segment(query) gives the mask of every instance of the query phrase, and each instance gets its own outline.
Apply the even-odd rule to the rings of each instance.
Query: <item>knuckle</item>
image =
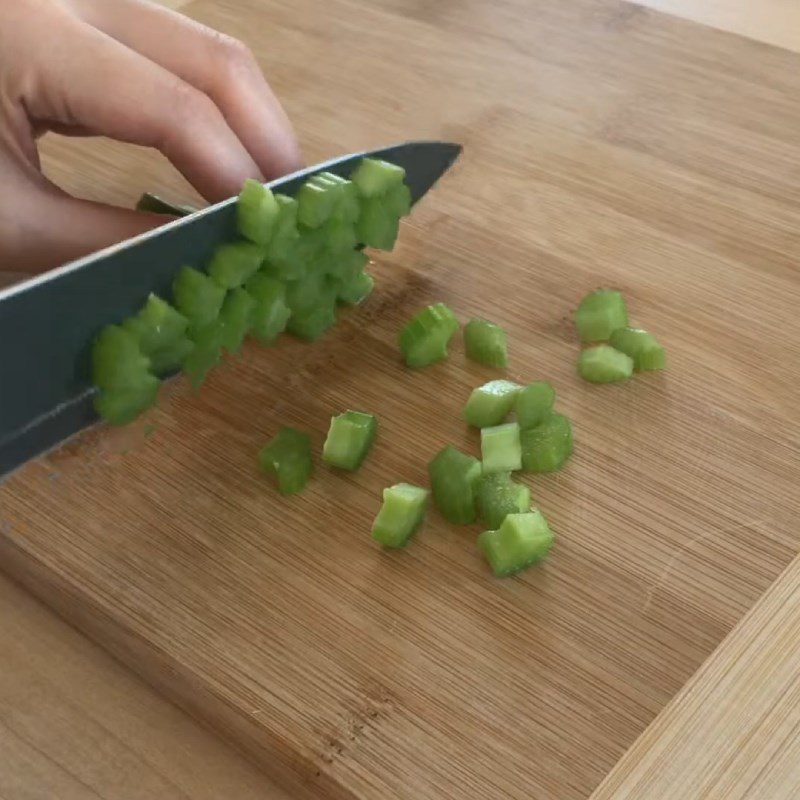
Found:
[[[253,70],[256,66],[256,61],[249,47],[237,38],[217,32],[212,32],[212,50],[217,69],[226,77],[234,77],[244,72]]]
[[[201,91],[182,81],[176,81],[172,90],[172,98],[173,108],[177,117],[190,120],[200,118],[206,115],[213,104],[209,98]]]
[[[169,88],[168,94],[164,98],[164,106],[169,109],[168,114],[161,114],[157,126],[157,141],[152,144],[167,154],[180,145],[187,135],[204,127],[206,122],[216,113],[216,106],[203,92],[177,79]]]

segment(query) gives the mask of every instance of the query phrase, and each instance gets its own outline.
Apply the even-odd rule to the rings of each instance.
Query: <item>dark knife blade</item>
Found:
[[[150,291],[168,296],[172,279],[182,265],[204,265],[216,245],[235,236],[235,202],[234,198],[21,284],[0,292],[0,476],[96,421],[89,378],[91,341],[103,326],[123,320],[142,306]],[[292,195],[307,177],[326,169],[347,178],[358,160],[365,156],[383,158],[404,167],[414,203],[420,199],[449,168],[462,150],[458,145],[440,142],[411,142],[364,153],[353,154],[320,164],[268,184],[275,190]]]

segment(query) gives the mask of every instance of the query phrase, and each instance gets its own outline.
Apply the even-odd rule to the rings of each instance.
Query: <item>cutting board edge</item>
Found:
[[[297,751],[270,731],[256,725],[252,719],[238,712],[221,698],[198,682],[176,661],[133,631],[109,617],[100,606],[89,598],[62,576],[7,537],[0,536],[0,570],[73,627],[107,652],[118,662],[235,749],[241,752],[278,785],[290,792],[296,800],[318,800],[321,796],[331,800],[358,800],[353,793],[324,770],[322,764]]]

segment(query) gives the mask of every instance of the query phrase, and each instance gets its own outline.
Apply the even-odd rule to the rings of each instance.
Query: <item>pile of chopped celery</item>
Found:
[[[581,342],[587,346],[581,351],[578,361],[578,373],[584,380],[594,383],[614,383],[628,380],[634,372],[663,370],[666,365],[666,352],[653,335],[644,330],[630,327],[626,303],[620,291],[601,289],[586,295],[581,302],[575,314],[576,326]]]
[[[203,271],[186,265],[175,276],[171,304],[152,294],[137,315],[101,331],[93,347],[93,377],[98,390],[95,406],[102,417],[115,424],[128,423],[155,401],[161,376],[181,369],[197,387],[225,353],[237,353],[247,337],[272,345],[284,331],[313,342],[335,322],[339,304],[358,305],[374,288],[363,246],[392,250],[401,217],[409,213],[412,199],[400,166],[364,158],[348,179],[329,173],[317,174],[300,187],[295,197],[276,195],[260,183],[247,181],[236,205],[240,239],[218,246]],[[483,523],[477,545],[496,576],[512,575],[547,557],[555,540],[544,514],[533,505],[530,488],[516,479],[514,473],[551,473],[562,469],[574,451],[571,420],[555,410],[556,392],[548,382],[537,381],[524,385],[499,377],[473,389],[462,412],[467,425],[480,429],[480,458],[446,445],[428,464],[430,489],[402,482],[387,487],[371,530],[374,540],[386,548],[403,548],[423,523],[430,495],[439,513],[452,524]],[[585,296],[574,317],[583,348],[578,361],[579,376],[595,384],[625,381],[635,372],[665,369],[665,351],[652,334],[629,326],[627,304],[619,291],[602,289]],[[461,326],[454,312],[441,301],[419,310],[401,330],[397,341],[405,365],[418,370],[448,358],[449,344]],[[314,470],[310,435],[284,426],[257,456],[262,471],[272,477],[280,494],[291,495],[304,490]],[[332,417],[320,457],[327,466],[350,472],[359,470],[372,449],[379,427],[375,415],[350,410]],[[499,325],[484,319],[472,319],[462,328],[465,357],[488,368],[503,369],[509,365],[507,335]],[[169,205],[154,197],[144,197],[140,207],[159,213],[185,214],[193,210]]]
[[[203,269],[184,265],[173,281],[171,302],[152,294],[137,315],[101,331],[94,344],[92,378],[98,390],[95,403],[99,416],[113,424],[127,424],[155,402],[161,377],[181,369],[197,388],[226,353],[237,353],[248,335],[263,344],[273,344],[283,331],[313,342],[335,323],[339,305],[357,305],[371,293],[374,281],[366,270],[369,261],[362,246],[392,250],[401,218],[410,212],[411,198],[402,167],[365,157],[347,179],[328,172],[318,173],[301,186],[294,198],[274,193],[257,181],[246,181],[236,207],[239,239],[219,246]],[[173,206],[148,194],[140,202],[141,209],[176,215],[191,213],[193,209]]]

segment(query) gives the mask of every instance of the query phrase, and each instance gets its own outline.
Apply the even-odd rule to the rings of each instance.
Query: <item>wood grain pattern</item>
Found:
[[[412,217],[397,252],[376,265],[380,291],[314,349],[293,343],[225,365],[197,398],[176,384],[154,417],[156,435],[93,433],[14,477],[2,490],[4,528],[0,552],[5,568],[195,713],[203,715],[307,796],[371,797],[584,797],[789,561],[796,550],[797,478],[797,274],[797,58],[616,2],[448,4],[393,0],[371,3],[307,0],[288,5],[193,2],[191,14],[251,42],[296,121],[310,160],[408,135],[455,137],[467,145],[463,163]],[[514,355],[512,377],[551,378],[576,426],[579,449],[567,472],[531,483],[560,540],[550,564],[511,581],[493,582],[475,552],[472,533],[452,529],[434,518],[408,552],[388,557],[372,548],[366,532],[383,484],[401,479],[423,480],[425,460],[445,441],[475,447],[457,416],[470,387],[489,374],[464,363],[459,347],[449,363],[410,377],[399,370],[393,344],[397,328],[419,304],[438,298],[452,303],[460,315],[483,314],[507,321]],[[606,390],[579,384],[572,370],[576,347],[568,317],[581,293],[603,282],[618,285],[629,295],[634,318],[660,334],[671,351],[671,372]],[[279,501],[253,470],[253,452],[280,423],[298,424],[323,435],[329,414],[354,404],[379,413],[384,427],[375,454],[358,476],[335,476],[320,468],[311,490],[296,501]],[[132,167],[117,160],[70,177],[91,191],[94,175]],[[400,40],[409,69],[401,71],[384,55]]]
[[[800,7],[795,0],[761,0],[754,2],[742,0],[666,0],[636,0],[639,4],[747,37],[796,51],[800,50]]]
[[[676,797],[709,800],[786,800],[800,796],[800,671],[800,561],[798,557],[684,689],[637,742],[598,789],[591,800],[671,800]]]
[[[4,800],[152,800],[219,800],[222,796],[246,800],[289,800],[262,773],[198,726],[182,712],[159,697],[126,670],[66,626],[23,591],[3,578],[0,582],[0,639],[3,643],[0,676],[0,797]]]

